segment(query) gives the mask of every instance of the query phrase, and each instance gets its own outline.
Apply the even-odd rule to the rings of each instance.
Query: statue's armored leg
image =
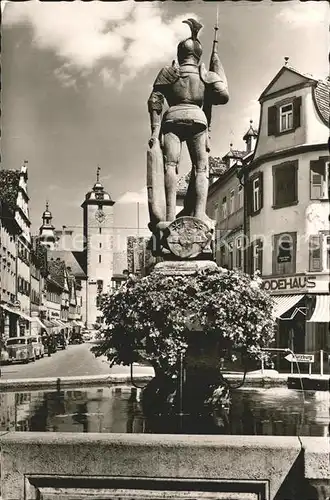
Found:
[[[195,190],[196,196],[194,213],[195,217],[205,220],[209,219],[206,215],[206,206],[209,182],[208,177],[208,155],[206,149],[207,132],[205,131],[195,135],[187,140],[187,144],[192,163],[195,169]]]
[[[182,145],[181,141],[177,135],[172,132],[164,134],[163,151],[164,155],[165,183],[166,203],[166,220],[171,221],[175,220],[176,214],[176,199],[177,177]]]

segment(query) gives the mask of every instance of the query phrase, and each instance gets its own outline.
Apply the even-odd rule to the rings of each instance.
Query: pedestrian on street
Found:
[[[52,342],[52,337],[53,336],[49,335],[47,341],[48,339],[47,347],[48,355],[50,358],[51,354],[53,341]]]

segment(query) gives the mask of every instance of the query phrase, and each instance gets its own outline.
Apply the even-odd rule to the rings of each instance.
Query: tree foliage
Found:
[[[249,356],[259,358],[261,348],[270,344],[274,336],[274,325],[272,317],[272,298],[260,288],[260,277],[251,278],[240,272],[220,269],[205,271],[186,276],[166,276],[156,273],[140,279],[132,277],[117,291],[104,295],[101,308],[105,318],[104,337],[99,345],[93,348],[95,355],[106,354],[111,363],[128,364],[138,360],[142,357],[150,362],[156,370],[168,375],[174,374],[180,354],[187,351],[187,336],[192,329],[199,329],[204,335],[215,334],[226,347],[243,351]]]

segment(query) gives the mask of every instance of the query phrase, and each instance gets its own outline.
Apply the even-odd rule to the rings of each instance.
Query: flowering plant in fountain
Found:
[[[273,302],[270,296],[261,289],[259,276],[251,277],[238,271],[229,271],[222,269],[199,271],[193,275],[169,276],[153,273],[143,278],[130,277],[117,291],[104,295],[101,307],[105,320],[104,337],[101,342],[93,348],[95,355],[106,355],[111,364],[121,364],[128,365],[143,358],[153,366],[156,374],[172,377],[177,374],[178,364],[181,355],[185,355],[188,346],[186,337],[193,325],[198,325],[198,330],[205,336],[214,335],[228,352],[240,351],[250,358],[260,359],[261,349],[269,345],[274,339],[274,323],[272,317]]]

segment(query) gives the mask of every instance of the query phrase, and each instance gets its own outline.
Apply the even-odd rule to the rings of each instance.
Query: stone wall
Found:
[[[86,499],[109,500],[182,500],[326,500],[330,495],[329,486],[330,472],[328,439],[320,437],[240,436],[207,436],[136,434],[24,433],[3,433],[0,439],[1,451],[1,486],[2,500],[82,500]]]

